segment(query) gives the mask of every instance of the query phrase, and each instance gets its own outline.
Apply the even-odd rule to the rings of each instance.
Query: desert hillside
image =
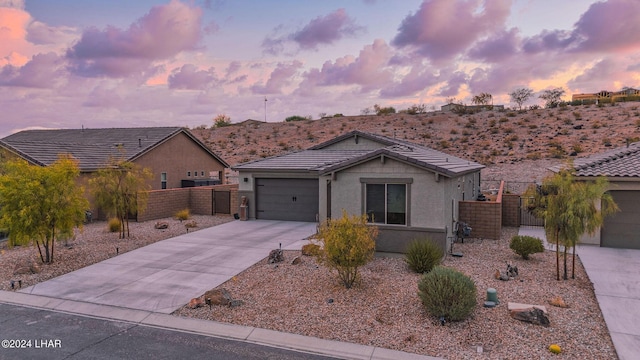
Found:
[[[352,130],[367,131],[420,144],[487,165],[487,175],[483,174],[485,179],[498,178],[506,172],[519,181],[530,181],[541,176],[539,169],[575,157],[583,157],[631,142],[640,141],[640,103],[634,102],[603,106],[586,105],[521,111],[485,111],[473,114],[458,115],[450,112],[432,112],[414,115],[403,113],[386,115],[342,116],[304,121],[268,123],[250,120],[224,127],[206,129],[202,127],[191,131],[216,153],[232,165],[307,148]]]

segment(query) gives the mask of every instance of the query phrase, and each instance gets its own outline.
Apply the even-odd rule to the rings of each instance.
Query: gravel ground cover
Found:
[[[299,251],[285,251],[285,261],[276,266],[263,260],[219,287],[227,289],[234,299],[241,299],[245,303],[238,307],[217,306],[192,309],[186,306],[176,311],[174,315],[245,325],[322,338],[356,343],[451,359],[544,359],[557,358],[547,349],[550,344],[559,344],[564,352],[558,357],[570,359],[616,359],[616,354],[589,280],[581,263],[576,262],[576,280],[555,281],[555,253],[549,251],[532,255],[530,260],[523,260],[509,249],[508,240],[517,233],[517,228],[504,228],[501,240],[466,239],[465,243],[455,243],[455,251],[463,253],[463,257],[446,256],[443,265],[460,270],[472,278],[478,289],[477,306],[472,316],[464,321],[447,323],[443,326],[425,311],[417,294],[418,274],[412,273],[400,257],[378,257],[361,269],[361,282],[353,289],[345,289],[339,284],[336,275],[310,257],[302,256]],[[507,302],[546,305],[551,325],[547,328],[512,319],[507,310]],[[506,261],[518,267],[521,275],[509,281],[501,281],[494,278],[495,270],[506,271]],[[494,308],[483,308],[487,288],[496,288],[500,304]],[[563,297],[569,308],[552,307],[548,301],[557,296]],[[294,266],[290,261],[300,255],[303,262]]]
[[[76,232],[75,238],[56,243],[54,250],[54,260],[52,264],[42,265],[37,253],[37,249],[31,246],[17,246],[9,249],[7,242],[0,243],[0,290],[11,290],[10,281],[14,280],[16,285],[20,279],[23,287],[33,285],[107,259],[116,256],[116,252],[121,253],[127,252],[149,244],[186,233],[185,222],[171,218],[152,221],[130,223],[130,237],[125,239],[118,239],[118,233],[108,232],[106,221],[99,221],[84,225],[82,230]],[[232,221],[234,217],[228,216],[208,216],[194,215],[189,219],[196,222],[197,226],[192,231]],[[37,264],[41,271],[35,274],[26,274],[14,275],[14,271],[17,266]],[[155,229],[156,222],[168,222],[169,228],[161,230]]]
[[[470,318],[464,321],[447,323],[443,326],[425,311],[417,294],[418,274],[411,273],[401,257],[378,257],[361,269],[361,280],[355,288],[347,290],[342,287],[333,273],[310,257],[300,256],[300,251],[285,251],[285,261],[275,266],[264,259],[221,286],[245,304],[235,308],[219,306],[192,309],[185,307],[176,311],[174,315],[252,326],[329,339],[363,344],[452,359],[548,359],[557,357],[546,350],[550,344],[558,343],[564,351],[558,358],[577,359],[616,359],[616,354],[594,294],[593,288],[580,262],[576,263],[576,280],[555,281],[555,254],[549,251],[532,255],[531,261],[522,260],[509,249],[508,241],[518,230],[514,228],[504,228],[501,240],[468,239],[455,245],[455,251],[463,253],[463,257],[445,256],[444,265],[455,268],[471,276],[478,289],[478,305]],[[108,232],[104,222],[89,223],[74,239],[56,245],[55,263],[41,266],[41,272],[36,274],[13,275],[16,265],[38,261],[33,247],[10,247],[0,243],[0,290],[10,290],[10,280],[22,280],[24,287],[73,271],[116,255],[116,246],[120,253],[187,232],[183,224],[174,219],[160,219],[169,223],[168,230],[154,229],[155,221],[131,224],[131,239],[118,239],[118,234]],[[547,328],[512,319],[507,312],[507,301],[547,306],[551,326]],[[507,261],[519,267],[520,276],[507,282],[494,279],[495,270],[505,271]],[[192,216],[200,229],[234,220],[230,217]],[[496,288],[500,304],[495,308],[482,308],[488,287]],[[566,308],[551,307],[548,301],[560,295],[570,307]],[[298,255],[303,261],[294,266],[289,262]]]

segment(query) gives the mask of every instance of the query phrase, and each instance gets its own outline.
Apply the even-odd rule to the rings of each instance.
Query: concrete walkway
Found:
[[[283,248],[300,249],[304,239],[316,233],[316,223],[303,222],[268,221],[234,221],[161,241],[120,255],[101,262],[21,290],[25,293],[59,299],[74,300],[91,303],[169,314],[205,292],[223,283],[268,255],[270,250],[278,248],[281,243]]]
[[[634,360],[640,358],[640,250],[606,248],[593,245],[579,245],[576,252],[580,259],[590,280],[593,284],[595,294],[618,356],[620,360]],[[554,246],[547,243],[543,227],[522,227],[519,231],[520,235],[534,236],[543,239],[547,249],[554,250]]]
[[[437,358],[381,348],[298,335],[251,327],[173,316],[169,314],[204,292],[221,284],[240,272],[266,257],[270,250],[277,248],[282,244],[283,249],[298,250],[309,241],[305,239],[316,232],[316,223],[256,220],[252,221],[236,221],[201,230],[158,242],[16,292],[0,291],[0,303],[39,308],[178,331],[243,341],[345,359],[380,360],[432,360]]]

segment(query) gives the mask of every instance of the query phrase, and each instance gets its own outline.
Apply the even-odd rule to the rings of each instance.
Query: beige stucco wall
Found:
[[[144,168],[150,168],[153,173],[153,177],[150,183],[153,190],[161,189],[161,172],[167,172],[167,188],[180,188],[182,180],[209,179],[210,172],[218,173],[224,171],[224,166],[204,149],[191,139],[185,133],[180,133],[133,161]],[[190,176],[187,176],[187,172],[191,172]],[[194,172],[197,172],[197,176],[194,176]]]
[[[613,178],[609,178],[609,185],[608,190],[619,191],[640,191],[640,178],[635,178],[625,179],[625,182],[620,179]],[[601,230],[597,229],[593,235],[585,234],[580,238],[580,243],[583,244],[601,245]],[[585,180],[582,177],[581,180]]]

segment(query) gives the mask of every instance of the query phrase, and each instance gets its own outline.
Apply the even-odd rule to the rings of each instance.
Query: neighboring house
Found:
[[[410,241],[417,238],[430,237],[447,251],[457,221],[458,201],[475,199],[479,194],[481,164],[466,160],[419,145],[379,135],[357,131],[353,131],[303,151],[242,164],[233,167],[239,174],[239,196],[245,196],[249,202],[249,218],[301,221],[323,221],[328,218],[341,216],[343,210],[350,214],[366,214],[380,229],[377,245],[377,251],[403,252]]]
[[[586,93],[572,94],[572,102],[582,101],[595,102],[599,100],[612,100],[623,99],[623,100],[628,98],[637,100],[637,97],[640,96],[640,90],[632,88],[626,88],[616,92],[612,92],[607,90],[603,90],[597,93]]]
[[[604,247],[640,249],[640,141],[629,145],[585,158],[574,160],[574,166],[578,180],[592,180],[598,176],[605,176],[610,183],[609,191],[621,211],[605,218],[604,225],[593,237],[587,235],[581,239],[581,243],[596,244]]]
[[[108,165],[111,158],[122,159],[150,169],[153,175],[149,183],[153,190],[178,188],[191,186],[220,184],[224,181],[223,171],[230,166],[214,153],[185,128],[177,127],[143,127],[133,128],[75,129],[45,130],[25,130],[0,139],[0,149],[22,158],[35,165],[48,166],[57,160],[59,154],[70,154],[79,161],[82,182],[86,183],[87,178],[97,170]]]

